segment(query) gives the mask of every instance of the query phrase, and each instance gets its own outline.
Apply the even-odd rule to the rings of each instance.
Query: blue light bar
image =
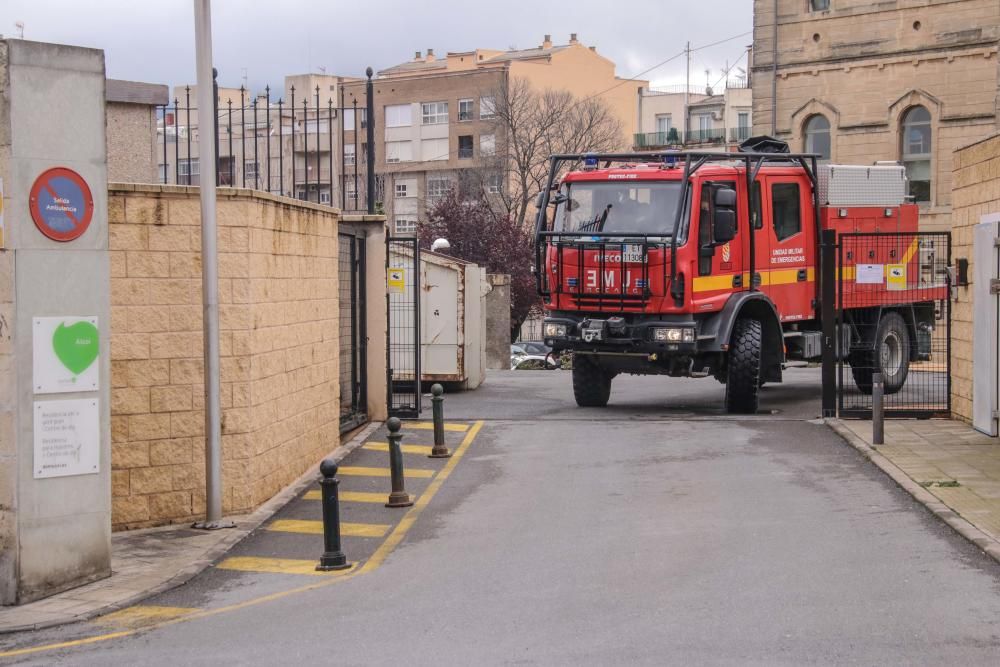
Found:
[[[591,153],[585,154],[584,166],[584,170],[592,170],[596,169],[598,164],[598,160],[596,156]]]

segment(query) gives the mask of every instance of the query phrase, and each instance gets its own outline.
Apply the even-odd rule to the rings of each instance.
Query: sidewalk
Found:
[[[0,634],[37,629],[84,620],[129,606],[141,600],[185,583],[214,562],[316,480],[318,473],[318,462],[294,482],[251,514],[224,517],[236,524],[235,528],[206,531],[196,530],[184,525],[174,525],[142,530],[117,532],[112,534],[112,576],[29,604],[0,608]],[[330,456],[339,461],[362,444],[381,423],[372,423],[357,431],[351,440],[333,451]]]
[[[930,510],[995,559],[1000,561],[1000,439],[984,436],[965,423],[949,420],[885,420],[885,445],[872,446],[872,421],[827,419],[830,426]]]

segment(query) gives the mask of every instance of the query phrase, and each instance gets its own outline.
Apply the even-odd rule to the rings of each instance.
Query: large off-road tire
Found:
[[[758,320],[748,319],[740,319],[735,324],[730,345],[728,361],[728,372],[726,386],[726,409],[728,413],[749,414],[757,413],[759,401],[758,391],[760,387],[762,344],[762,325]]]
[[[613,375],[598,364],[588,355],[575,354],[573,359],[572,376],[573,387],[575,399],[579,407],[603,407],[607,405],[610,395],[611,384]]]
[[[878,370],[882,373],[885,395],[897,393],[904,385],[908,374],[910,355],[910,341],[907,326],[901,315],[895,312],[887,312],[881,317],[876,331],[872,350],[856,351],[851,354],[849,361],[854,381],[859,390],[864,394],[872,394],[873,374]]]

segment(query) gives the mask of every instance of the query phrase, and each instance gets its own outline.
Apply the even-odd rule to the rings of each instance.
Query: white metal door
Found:
[[[974,239],[972,277],[973,307],[973,424],[975,429],[991,436],[998,436],[997,410],[998,406],[998,353],[1000,346],[998,338],[998,296],[991,293],[991,281],[998,278],[998,249],[995,244],[1000,236],[1000,213],[984,215],[974,229]]]

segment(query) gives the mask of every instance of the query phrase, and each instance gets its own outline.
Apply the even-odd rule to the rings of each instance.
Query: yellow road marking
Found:
[[[409,454],[430,455],[433,446],[421,445],[411,445],[403,444],[399,446],[403,453]],[[389,447],[388,443],[382,442],[370,442],[363,445],[363,449],[372,451],[389,452]]]
[[[346,581],[357,575],[373,571],[378,568],[405,536],[419,515],[428,504],[463,456],[481,429],[483,422],[477,420],[446,465],[386,539],[362,568],[350,570],[345,576],[326,578],[319,582],[269,594],[241,602],[212,609],[203,610],[177,618],[165,620],[142,630],[154,629],[239,610]],[[131,629],[74,640],[0,652],[0,658],[31,654],[86,645],[136,635],[141,629]]]
[[[428,486],[425,492],[416,500],[414,505],[400,521],[389,536],[378,548],[359,571],[360,574],[372,571],[381,565],[388,556],[401,541],[413,524],[461,459],[482,428],[483,422],[478,420],[467,433],[465,437],[445,466]]]
[[[385,504],[388,498],[389,493],[355,492],[341,491],[339,494],[339,501]],[[321,493],[319,490],[308,491],[304,496],[305,500],[322,500]]]
[[[355,466],[347,466],[338,468],[338,475],[351,476],[363,476],[386,477],[390,477],[390,472],[389,468],[382,468]],[[415,478],[430,478],[434,476],[435,470],[425,469],[404,468],[404,477]]]
[[[316,571],[317,560],[309,560],[274,558],[248,557],[232,557],[224,560],[215,566],[219,569],[254,572],[319,576],[343,576],[352,570],[348,569],[334,571]]]
[[[307,534],[323,534],[323,522],[316,520],[296,520],[286,519],[273,522],[265,528],[271,531],[287,532]],[[391,526],[383,524],[370,524],[341,522],[341,535],[353,537],[381,537],[385,535]]]
[[[433,422],[411,422],[403,421],[402,424],[403,428],[422,430],[433,430]],[[444,431],[461,432],[467,432],[469,428],[469,424],[449,423],[445,422],[444,427]]]
[[[95,622],[102,624],[117,626],[125,628],[139,628],[157,623],[161,621],[181,617],[196,612],[198,608],[146,605],[138,605],[110,613],[98,618]]]

